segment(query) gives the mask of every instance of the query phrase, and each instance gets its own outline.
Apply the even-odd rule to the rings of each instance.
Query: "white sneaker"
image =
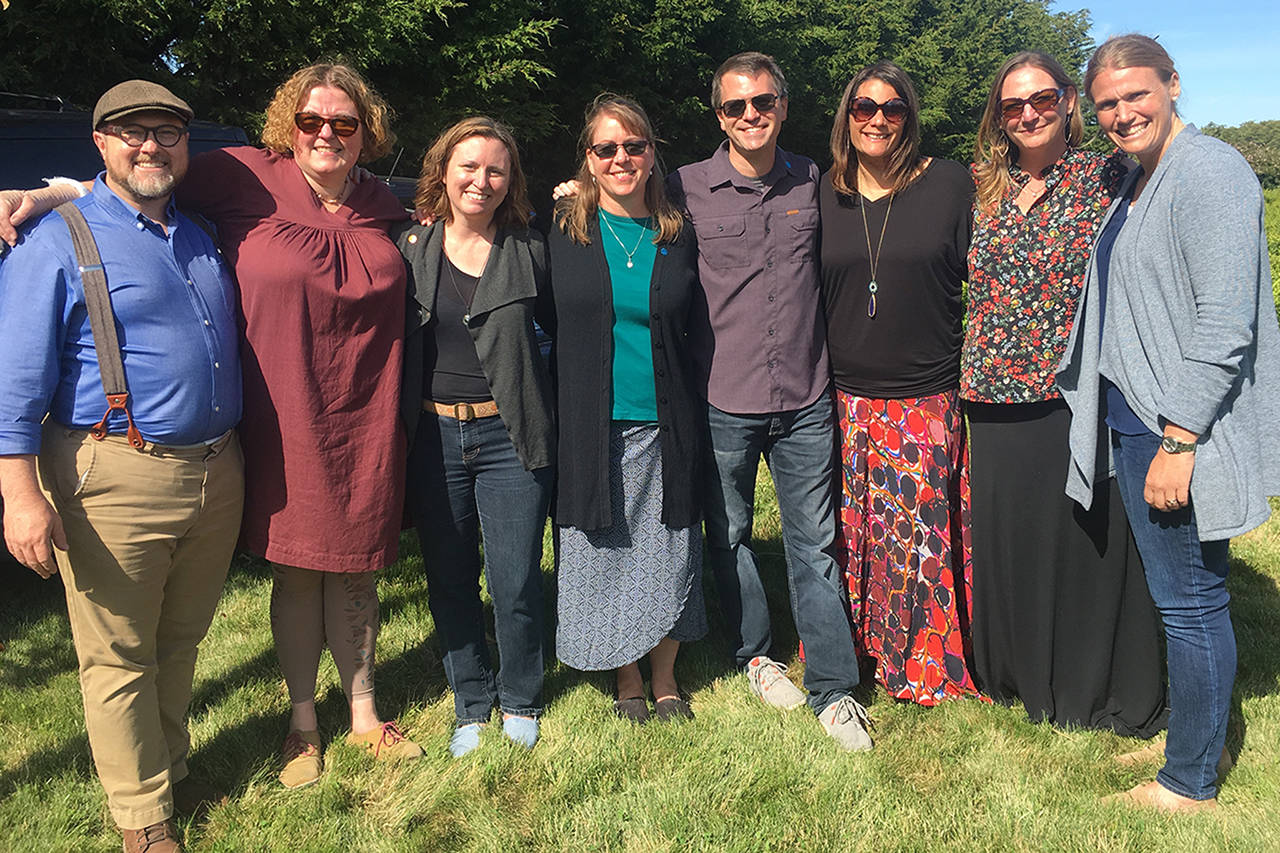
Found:
[[[844,749],[854,751],[865,751],[873,748],[873,742],[867,730],[871,725],[865,709],[850,696],[846,695],[830,705],[819,714],[818,718],[825,731]]]
[[[795,686],[786,676],[787,667],[765,656],[752,658],[747,667],[747,676],[751,690],[767,704],[785,710],[795,709],[806,702],[805,693]]]

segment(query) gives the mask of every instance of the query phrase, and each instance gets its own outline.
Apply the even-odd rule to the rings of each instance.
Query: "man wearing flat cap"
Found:
[[[210,625],[237,538],[243,500],[243,463],[234,430],[242,405],[232,282],[208,233],[174,208],[172,192],[187,170],[189,106],[162,86],[137,79],[117,85],[102,96],[93,112],[93,137],[106,165],[88,193],[75,201],[98,248],[118,340],[118,360],[97,347],[85,286],[94,270],[74,248],[68,218],[51,212],[23,229],[22,239],[0,266],[0,484],[5,506],[4,531],[8,547],[19,560],[45,578],[61,571],[80,674],[87,730],[96,767],[127,852],[181,850],[171,819],[176,806],[194,806],[212,793],[187,778],[189,739],[186,720],[198,644]],[[114,360],[122,365],[128,393],[127,409],[109,408],[105,393]]]

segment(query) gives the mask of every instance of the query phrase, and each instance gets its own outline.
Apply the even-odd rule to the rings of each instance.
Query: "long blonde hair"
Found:
[[[1069,92],[1077,92],[1077,88],[1060,64],[1049,55],[1034,51],[1023,51],[1009,57],[996,72],[979,127],[975,147],[975,180],[977,187],[977,199],[976,208],[980,216],[994,216],[1001,200],[1008,191],[1011,184],[1010,168],[1017,159],[1017,148],[1005,132],[1000,105],[1003,84],[1011,72],[1024,67],[1034,67],[1044,72],[1054,80],[1055,85]],[[1078,146],[1082,139],[1084,127],[1078,95],[1065,122],[1067,146]]]
[[[575,177],[580,189],[574,197],[561,199],[553,215],[556,223],[576,244],[589,245],[589,226],[596,219],[599,202],[599,190],[591,174],[587,157],[592,156],[588,150],[597,125],[605,116],[613,118],[629,131],[649,141],[654,148],[654,162],[644,190],[645,202],[658,228],[653,242],[657,244],[674,242],[683,226],[683,217],[667,196],[661,160],[657,153],[657,140],[652,125],[642,107],[632,99],[606,91],[597,96],[587,108],[583,128],[577,145],[583,157]]]

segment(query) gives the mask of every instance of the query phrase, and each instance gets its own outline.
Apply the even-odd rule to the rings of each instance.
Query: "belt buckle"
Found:
[[[467,422],[475,418],[475,413],[471,403],[454,403],[454,418],[463,422]]]

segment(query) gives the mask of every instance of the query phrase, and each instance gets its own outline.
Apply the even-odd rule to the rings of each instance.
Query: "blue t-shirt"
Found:
[[[1127,194],[1118,202],[1116,211],[1105,227],[1099,238],[1096,253],[1100,301],[1100,339],[1105,323],[1111,256],[1117,239],[1127,220],[1132,194]],[[1101,379],[1103,394],[1105,421],[1112,430],[1124,435],[1143,435],[1151,432],[1129,406],[1121,390],[1103,375]]]

